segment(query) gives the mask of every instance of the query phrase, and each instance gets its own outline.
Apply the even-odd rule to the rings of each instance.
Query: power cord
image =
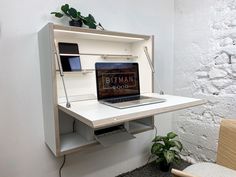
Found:
[[[64,167],[66,160],[66,155],[63,156],[63,161],[61,167],[60,165],[59,173],[59,177],[61,177],[62,168]]]
[[[76,120],[74,118],[73,125],[73,134],[75,131],[75,126]]]

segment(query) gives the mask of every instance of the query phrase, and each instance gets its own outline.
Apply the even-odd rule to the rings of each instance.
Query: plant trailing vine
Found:
[[[69,4],[65,4],[61,6],[61,12],[51,12],[51,14],[58,18],[62,18],[62,17],[66,16],[71,19],[70,24],[72,26],[80,26],[80,28],[83,24],[88,26],[89,28],[96,29],[98,27],[100,29],[104,30],[104,29],[100,23],[97,24],[95,18],[90,14],[87,16],[86,17],[81,15],[81,12],[76,9],[72,7],[71,8]]]

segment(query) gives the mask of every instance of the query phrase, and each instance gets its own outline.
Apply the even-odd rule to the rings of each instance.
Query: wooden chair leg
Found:
[[[195,176],[190,174],[183,171],[182,171],[175,169],[172,168],[171,172],[173,176],[174,177],[197,177],[199,176]]]

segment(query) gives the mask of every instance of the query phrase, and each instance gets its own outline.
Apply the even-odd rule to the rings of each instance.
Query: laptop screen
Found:
[[[97,63],[95,64],[96,74],[97,92],[97,96],[98,100],[125,96],[140,95],[139,82],[138,63]]]

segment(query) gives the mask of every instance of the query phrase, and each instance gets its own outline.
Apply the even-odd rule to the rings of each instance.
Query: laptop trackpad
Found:
[[[112,104],[106,104],[117,108],[122,108],[120,109],[124,108],[133,107],[143,105],[151,104],[160,103],[165,101],[165,99],[157,98],[151,98],[147,99],[133,100],[131,101],[123,102]]]
[[[111,145],[125,141],[130,140],[135,138],[136,137],[129,133],[128,133],[126,129],[120,129],[122,130],[118,130],[110,132],[97,135],[95,135],[95,139],[101,144],[105,147],[111,146]]]

